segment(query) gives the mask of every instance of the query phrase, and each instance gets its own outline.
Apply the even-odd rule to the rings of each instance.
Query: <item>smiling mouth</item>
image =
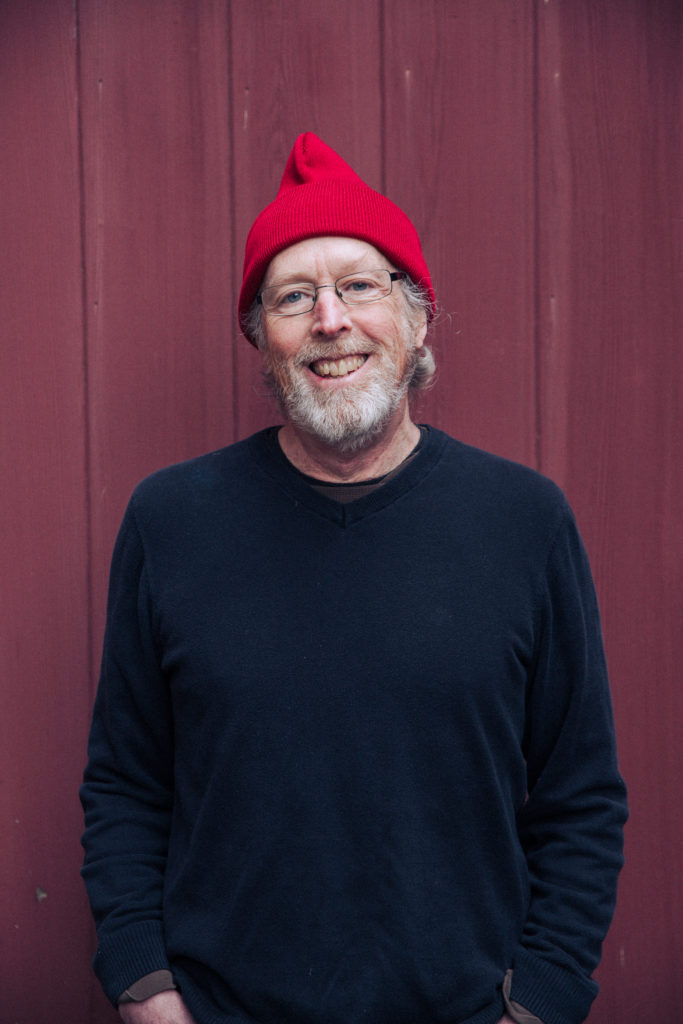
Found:
[[[343,377],[355,372],[364,364],[368,357],[367,355],[351,355],[336,360],[328,359],[320,359],[309,364],[310,368],[317,376],[324,377]]]

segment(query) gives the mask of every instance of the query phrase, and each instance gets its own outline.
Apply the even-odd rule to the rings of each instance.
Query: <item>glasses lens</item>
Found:
[[[338,279],[335,283],[338,292],[345,303],[352,305],[376,301],[390,294],[392,289],[392,282],[389,270],[381,270],[361,271]]]
[[[315,287],[309,283],[302,282],[274,286],[264,289],[261,293],[261,299],[263,307],[267,312],[278,315],[294,315],[306,312],[313,308],[315,300]]]

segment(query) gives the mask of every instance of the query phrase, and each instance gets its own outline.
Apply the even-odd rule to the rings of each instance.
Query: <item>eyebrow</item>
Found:
[[[273,281],[262,285],[262,289],[295,283],[305,283],[315,285],[314,278],[303,273],[294,272],[280,277]],[[364,264],[353,266],[347,263],[347,269],[343,269],[335,274],[331,281],[335,281],[342,277],[351,275],[355,273],[371,270],[387,270],[392,273],[396,269],[392,266],[379,266]]]
[[[302,273],[292,273],[277,278],[263,287],[270,287],[295,283],[307,283],[314,284],[313,278]]]

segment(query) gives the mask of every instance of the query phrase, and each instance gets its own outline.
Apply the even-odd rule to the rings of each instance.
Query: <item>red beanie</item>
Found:
[[[246,243],[242,286],[238,306],[240,322],[243,330],[246,316],[256,296],[269,264],[277,253],[298,242],[314,236],[345,236],[367,241],[377,248],[398,268],[407,272],[413,281],[425,288],[434,305],[435,299],[430,277],[416,230],[410,220],[396,204],[364,183],[345,161],[313,133],[307,132],[297,138],[287,163],[276,199],[259,214],[251,228]]]

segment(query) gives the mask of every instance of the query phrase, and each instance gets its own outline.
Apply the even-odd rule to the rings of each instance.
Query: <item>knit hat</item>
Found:
[[[345,236],[367,241],[379,250],[398,268],[407,272],[412,279],[426,290],[433,304],[435,299],[430,277],[415,227],[403,211],[393,202],[367,185],[338,154],[310,131],[297,138],[286,165],[277,196],[256,218],[247,238],[241,291],[238,305],[240,324],[243,330],[246,316],[256,296],[270,262],[280,251],[307,238],[319,236]]]

